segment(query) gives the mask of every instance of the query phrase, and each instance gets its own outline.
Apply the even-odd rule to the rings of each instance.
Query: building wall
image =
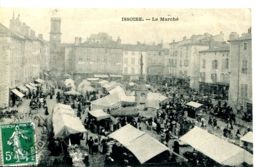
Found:
[[[251,38],[251,34],[247,34],[245,35],[250,36],[246,39],[239,39],[231,40],[230,43],[230,59],[231,57],[230,64],[231,75],[230,80],[230,85],[229,96],[229,102],[232,104],[240,106],[246,106],[246,103],[252,103],[252,53]],[[247,49],[243,48],[246,42],[247,48]],[[246,65],[245,67],[244,62],[247,62]]]
[[[209,83],[222,83],[229,84],[229,64],[230,60],[229,55],[229,51],[220,51],[212,52],[214,51],[210,51],[206,52],[200,52],[200,66],[199,64],[200,70],[200,82]],[[217,66],[213,67],[215,63],[216,62],[217,62]],[[214,75],[216,75],[216,80],[214,79]],[[213,77],[212,75],[213,73]]]
[[[146,51],[142,51],[128,50],[124,50],[123,53],[123,75],[134,76],[139,76],[141,73],[141,54],[143,57],[143,75],[147,75],[147,56],[148,56]]]
[[[122,49],[116,48],[100,48],[94,47],[80,46],[76,46],[75,51],[75,73],[81,74],[79,73],[87,74],[85,73],[92,74],[90,73],[103,74],[122,74],[123,60],[123,58]]]
[[[0,102],[0,108],[3,108],[9,105],[9,95],[10,77],[10,62],[11,56],[10,47],[9,42],[10,44],[10,39],[7,37],[0,37],[0,44],[1,42],[0,51],[0,57],[1,55],[0,64]]]

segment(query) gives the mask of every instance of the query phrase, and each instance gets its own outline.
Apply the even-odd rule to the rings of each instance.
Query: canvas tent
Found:
[[[202,104],[195,102],[191,101],[186,104],[186,105],[194,108],[198,108],[202,106]]]
[[[207,132],[207,131],[198,127],[195,127],[192,129],[180,138],[180,140],[184,143],[188,144],[198,151],[202,153],[217,162],[222,165],[232,166],[236,166],[239,165],[244,162],[248,163],[250,166],[252,163],[252,154],[251,154],[245,150],[227,141]]]
[[[135,128],[129,124],[128,124],[123,127],[109,135],[109,137],[114,139],[118,141],[120,143],[126,148],[133,153],[140,163],[142,164],[146,162],[156,156],[164,152],[169,150],[167,147],[146,133]]]
[[[37,82],[41,84],[43,84],[45,81],[39,78],[35,80]]]
[[[119,100],[117,95],[109,95],[104,97],[91,102],[92,109],[94,110],[99,109],[103,109],[119,106],[120,104],[120,100]]]
[[[109,83],[107,80],[102,80],[98,82],[102,88],[105,84]]]
[[[99,121],[105,119],[110,118],[110,115],[107,113],[100,109],[96,110],[88,111],[90,112],[88,113],[97,119],[97,121]]]
[[[80,119],[77,117],[75,115],[73,110],[70,106],[61,104],[58,104],[54,107],[52,120],[53,124],[54,136],[56,138],[63,138],[71,134],[82,133],[86,132],[87,131],[82,124]]]
[[[167,99],[167,97],[159,93],[157,93],[149,92],[147,95],[146,103],[146,107],[154,108],[159,109],[159,106],[160,102],[161,102]]]
[[[103,84],[103,88],[104,88],[108,91],[109,91],[113,89],[120,84],[118,83],[113,81],[108,83],[104,85]]]
[[[12,92],[13,93],[19,97],[21,98],[25,96],[25,95],[16,89],[13,89],[11,90]]]
[[[251,132],[246,133],[243,137],[240,138],[241,141],[249,143],[253,143],[253,132],[249,131]]]
[[[75,85],[74,81],[71,79],[66,79],[64,82],[65,86],[69,88],[75,89],[76,88]]]
[[[121,86],[116,86],[116,87],[109,91],[109,94],[117,96],[121,103],[122,102],[135,103],[135,96],[127,96],[124,90]]]

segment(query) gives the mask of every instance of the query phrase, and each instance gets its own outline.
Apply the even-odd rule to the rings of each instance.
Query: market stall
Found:
[[[91,106],[92,110],[101,109],[115,108],[119,108],[117,107],[121,106],[121,104],[120,100],[117,95],[108,95],[106,96],[91,102]]]
[[[68,88],[72,89],[76,89],[75,83],[74,80],[70,79],[66,79],[64,82],[65,87]]]
[[[241,145],[247,149],[248,150],[252,152],[253,150],[253,132],[249,131],[251,132],[248,132],[243,136],[240,138],[241,144]]]
[[[54,107],[52,119],[54,133],[54,137],[57,138],[63,138],[67,137],[71,134],[74,134],[87,132],[87,131],[81,122],[81,120],[77,117],[76,116],[73,110],[69,105],[58,104]]]
[[[185,144],[189,145],[198,151],[222,165],[233,166],[237,166],[244,162],[252,166],[253,160],[252,154],[251,154],[245,150],[225,140],[207,132],[207,131],[198,127],[195,127],[192,129],[180,138],[180,141]]]
[[[75,96],[79,96],[80,94],[80,93],[73,89],[71,90],[63,93],[66,95]]]
[[[152,108],[159,109],[160,105],[160,103],[167,99],[167,97],[162,95],[163,94],[150,92],[147,94],[146,105],[147,108]]]
[[[102,110],[100,109],[96,110],[89,111],[89,114],[93,116],[93,118],[94,116],[96,120],[99,121],[105,119],[110,118],[110,115]]]
[[[187,108],[186,108],[188,112],[188,116],[192,118],[196,118],[196,116],[198,113],[198,112],[203,105],[203,104],[198,103],[193,101],[191,101],[186,104]]]
[[[142,164],[163,153],[163,152],[167,152],[169,151],[168,147],[167,147],[146,133],[135,128],[129,124],[128,124],[123,127],[109,135],[109,137],[117,141],[121,144],[127,149],[136,157],[140,164]]]

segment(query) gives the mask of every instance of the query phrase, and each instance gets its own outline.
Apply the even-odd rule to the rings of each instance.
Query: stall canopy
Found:
[[[31,90],[35,90],[36,88],[35,87],[28,84],[24,85]]]
[[[74,89],[69,91],[68,91],[63,94],[69,95],[73,95],[76,96],[80,95],[80,93],[76,91]]]
[[[109,135],[109,137],[114,139],[121,143],[126,148],[133,153],[140,163],[142,164],[146,162],[156,156],[164,152],[169,150],[167,147],[146,133],[135,128],[129,124],[128,124],[123,127]]]
[[[249,143],[253,143],[253,132],[249,132],[247,133],[242,137],[240,139],[241,141]]]
[[[108,94],[114,95],[118,97],[118,100],[119,98],[121,102],[135,103],[135,96],[127,96],[124,90],[121,86],[117,86],[108,92],[110,93]]]
[[[88,81],[99,81],[99,78],[87,78]]]
[[[194,127],[194,128],[180,138],[180,140],[184,143],[188,144],[198,151],[202,153],[222,165],[232,166],[236,166],[241,164],[241,163],[245,162],[251,165],[253,159],[251,154],[245,150],[227,141],[207,132],[207,131],[198,127]]]
[[[163,94],[150,92],[147,94],[146,104],[146,108],[147,107],[159,109],[159,106],[160,102],[161,102],[167,99],[167,97],[162,95]]]
[[[108,83],[104,85],[103,84],[103,88],[104,88],[108,91],[109,91],[113,89],[120,84],[118,83],[113,81]]]
[[[31,85],[31,86],[36,88],[38,85],[39,84],[31,83],[30,81],[29,85]]]
[[[97,78],[109,78],[109,76],[105,74],[95,74],[94,77]]]
[[[16,95],[21,98],[25,96],[25,95],[16,89],[12,89],[11,91]]]
[[[75,85],[74,80],[70,79],[66,79],[64,82],[65,86],[69,88],[76,89]]]
[[[93,110],[98,109],[104,109],[113,107],[120,106],[120,98],[119,100],[117,95],[109,95],[104,97],[91,102],[92,106],[92,108]]]
[[[82,124],[80,119],[77,117],[75,115],[73,110],[70,106],[61,104],[56,104],[56,105],[53,110],[53,115],[52,119],[53,123],[54,135],[55,138],[62,138],[66,137],[71,134],[82,133],[86,132],[87,131]]]
[[[35,80],[37,82],[41,84],[43,84],[45,81],[39,78]]]
[[[28,92],[28,88],[24,87],[26,86],[21,85],[16,88],[20,89],[20,91],[27,92]]]
[[[77,90],[82,93],[91,92],[95,91],[96,90],[92,87],[90,82],[86,80],[84,80],[78,85],[78,89]]]
[[[122,75],[111,74],[110,77],[115,78],[122,78]]]
[[[186,105],[196,108],[198,108],[202,106],[202,104],[192,101],[190,103],[189,101]]]
[[[102,110],[100,109],[96,110],[89,111],[89,115],[90,114],[94,117],[99,121],[105,119],[110,118],[110,115]]]
[[[110,82],[106,80],[102,80],[98,82],[102,88],[105,84],[109,83]]]
[[[134,86],[136,84],[134,82],[130,82],[129,85],[130,86]]]

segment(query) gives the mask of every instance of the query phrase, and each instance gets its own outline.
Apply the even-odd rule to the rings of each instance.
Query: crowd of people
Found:
[[[48,96],[51,101],[55,95],[56,102],[70,105],[77,115],[82,121],[85,128],[89,131],[87,135],[79,134],[69,136],[63,140],[54,138],[53,130],[49,129],[48,148],[51,156],[58,156],[62,154],[64,157],[64,162],[72,164],[72,161],[68,149],[69,143],[68,139],[73,144],[82,145],[82,141],[84,141],[84,146],[90,155],[101,154],[105,156],[105,162],[107,165],[114,164],[120,164],[122,163],[126,165],[136,163],[135,157],[121,145],[114,141],[112,142],[107,136],[111,133],[127,124],[130,124],[138,129],[152,131],[150,132],[160,137],[160,142],[166,145],[176,154],[180,154],[179,137],[183,135],[196,125],[205,128],[210,129],[212,133],[219,131],[221,131],[223,137],[231,139],[238,139],[251,129],[240,128],[235,128],[236,124],[236,117],[231,106],[229,106],[225,100],[221,101],[216,101],[209,95],[206,96],[197,91],[190,89],[187,82],[179,82],[175,80],[163,80],[156,83],[148,83],[153,86],[153,91],[162,93],[169,98],[166,101],[162,102],[154,117],[144,118],[140,115],[136,116],[119,116],[109,120],[99,121],[87,114],[91,109],[91,101],[95,100],[103,96],[99,91],[87,92],[83,95],[68,95],[64,93],[69,90],[62,87],[56,90],[53,88],[45,95],[39,86],[36,91],[31,92],[26,96],[30,101],[31,112],[43,108],[46,116],[50,116],[46,98],[47,100]],[[189,111],[192,110],[186,104],[191,101],[200,103],[204,105],[196,112],[196,114],[194,118],[189,117]],[[174,162],[177,160],[172,155],[165,158],[170,162]],[[194,157],[195,154],[190,154],[191,156],[187,153],[187,157]],[[5,114],[0,114],[0,118]],[[106,112],[111,113],[107,109]],[[143,125],[147,128],[143,129]],[[12,110],[11,112],[16,112]]]

